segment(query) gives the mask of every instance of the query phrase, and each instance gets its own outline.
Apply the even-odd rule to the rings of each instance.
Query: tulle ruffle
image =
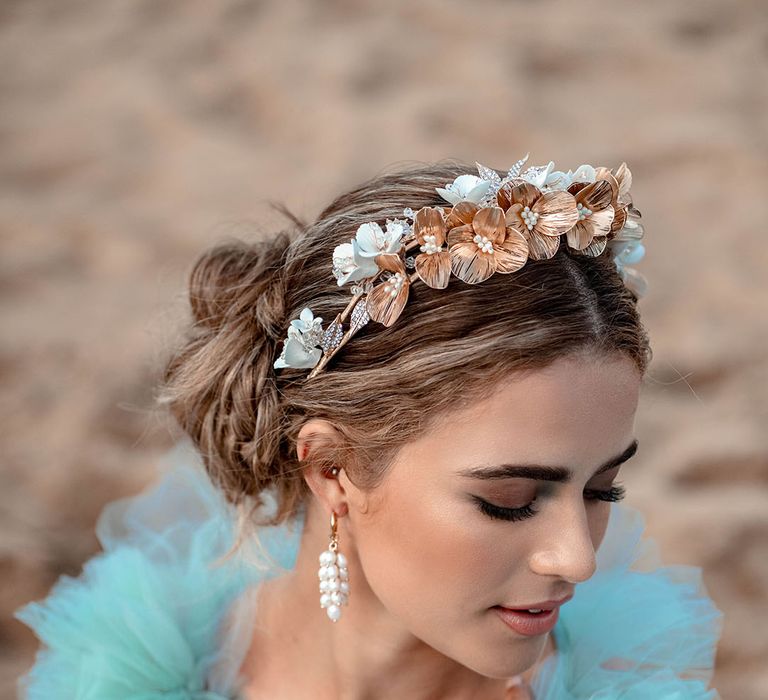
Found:
[[[32,669],[19,681],[20,697],[33,700],[237,700],[238,671],[247,648],[255,598],[243,594],[254,591],[257,582],[294,568],[303,518],[276,527],[259,529],[259,539],[229,559],[220,560],[234,542],[236,514],[206,477],[198,456],[188,443],[181,443],[165,458],[160,480],[143,494],[107,505],[96,527],[104,551],[87,562],[79,578],[62,576],[45,600],[25,605],[15,615],[34,630],[43,644]],[[558,652],[541,663],[532,681],[536,700],[718,700],[718,692],[708,689],[723,617],[705,591],[699,567],[662,565],[654,541],[641,538],[645,527],[641,513],[623,504],[613,503],[607,532],[597,556],[598,568],[591,580],[577,586],[574,598],[561,609],[554,635]],[[225,615],[237,601],[249,606],[233,628],[224,626]],[[274,507],[268,494],[266,508]]]
[[[79,578],[62,576],[44,601],[31,603],[18,610],[15,616],[33,629],[43,643],[32,669],[19,680],[20,697],[30,700],[230,700],[236,696],[235,649],[222,642],[222,621],[232,602],[250,585],[294,566],[298,539],[287,526],[260,530],[261,548],[249,548],[246,555],[218,561],[230,549],[235,537],[236,512],[210,483],[189,443],[181,443],[162,461],[162,478],[142,495],[109,503],[99,518],[96,531],[104,551],[87,562]]]
[[[573,599],[561,608],[559,620],[553,632],[558,653],[547,659],[537,671],[532,686],[536,700],[718,700],[719,694],[709,687],[713,672],[717,643],[722,630],[723,614],[708,596],[699,567],[680,565],[663,566],[655,540],[641,538],[646,524],[640,511],[615,501],[611,506],[608,529],[597,555],[597,570],[591,579],[577,586]]]

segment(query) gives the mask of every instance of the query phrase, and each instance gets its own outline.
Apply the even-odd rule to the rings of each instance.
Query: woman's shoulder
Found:
[[[645,522],[641,512],[617,501],[612,506],[608,529],[597,555],[597,571],[589,580],[577,586],[573,599],[561,608],[557,625],[553,631],[558,652],[543,663],[533,680],[534,697],[538,700],[576,700],[580,698],[602,698],[700,700],[716,700],[721,696],[710,687],[718,642],[722,631],[723,615],[707,592],[699,566],[663,564],[657,541],[644,536]]]
[[[19,681],[21,697],[33,700],[96,698],[103,700],[167,696],[179,700],[228,700],[234,697],[235,676],[228,671],[225,661],[233,655],[236,638],[223,624],[232,605],[261,579],[293,564],[294,545],[279,528],[268,534],[265,556],[257,563],[243,556],[225,557],[235,539],[236,514],[209,481],[190,446],[181,444],[164,460],[164,475],[144,493],[109,504],[101,514],[96,531],[104,550],[86,562],[79,577],[62,576],[44,600],[26,604],[15,616],[34,630],[42,643],[33,666]]]

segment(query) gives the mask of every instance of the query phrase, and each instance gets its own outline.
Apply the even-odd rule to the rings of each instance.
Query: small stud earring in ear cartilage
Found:
[[[325,608],[329,619],[334,622],[338,621],[341,615],[341,607],[348,605],[349,585],[347,563],[346,557],[338,550],[338,535],[337,530],[338,520],[335,511],[331,511],[331,530],[329,548],[320,554],[319,559],[320,567],[318,572],[321,608]]]

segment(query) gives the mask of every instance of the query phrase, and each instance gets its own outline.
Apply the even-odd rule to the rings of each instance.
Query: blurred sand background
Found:
[[[153,477],[155,460],[175,440],[171,422],[151,410],[154,382],[185,315],[185,279],[197,254],[226,235],[259,236],[283,223],[267,203],[278,199],[309,220],[342,189],[393,165],[455,157],[504,169],[530,150],[533,165],[553,159],[562,170],[585,162],[615,166],[625,159],[636,177],[632,193],[646,224],[647,256],[638,266],[652,286],[640,305],[656,351],[638,416],[639,454],[623,474],[629,503],[643,509],[666,562],[702,566],[707,588],[726,616],[714,683],[725,699],[754,700],[768,697],[768,299],[768,205],[768,5],[760,0],[526,2],[427,0],[280,2],[177,0],[6,2],[0,4],[0,256],[2,488],[0,492],[0,698],[12,698],[15,678],[30,665],[37,644],[28,630],[9,616],[20,604],[43,596],[61,573],[75,574],[97,547],[92,527],[104,502],[137,491]]]

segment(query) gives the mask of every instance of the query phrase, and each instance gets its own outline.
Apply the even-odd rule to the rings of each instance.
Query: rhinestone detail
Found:
[[[350,329],[353,334],[369,322],[370,318],[367,310],[366,301],[361,299],[355,306],[352,311],[350,319]]]
[[[335,321],[328,326],[323,334],[320,345],[324,352],[327,353],[336,348],[341,342],[343,335],[343,330],[341,324]]]

